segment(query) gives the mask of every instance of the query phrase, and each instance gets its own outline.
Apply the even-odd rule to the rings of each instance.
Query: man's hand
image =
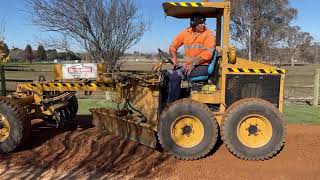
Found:
[[[192,61],[190,60],[186,60],[186,61],[183,67],[185,70],[185,75],[187,75],[187,76],[191,74],[191,73],[194,68],[192,64]]]
[[[179,65],[177,57],[177,52],[175,51],[170,51],[170,56],[173,63],[174,68],[175,70],[178,66],[179,68]]]
[[[173,64],[174,68],[175,69],[179,67],[179,62],[176,60],[172,62],[175,64]]]

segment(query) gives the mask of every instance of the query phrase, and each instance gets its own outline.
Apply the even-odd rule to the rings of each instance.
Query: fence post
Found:
[[[0,69],[1,83],[1,96],[6,96],[6,89],[5,76],[5,72],[4,65],[0,65]]]
[[[314,84],[313,89],[314,87],[313,100],[313,106],[318,106],[319,100],[319,87],[320,73],[320,69],[316,69],[315,71],[314,78]]]

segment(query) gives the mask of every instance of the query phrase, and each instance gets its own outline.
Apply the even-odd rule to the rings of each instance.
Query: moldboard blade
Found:
[[[151,127],[151,126],[145,123],[141,123],[133,121],[129,119],[124,118],[121,116],[117,115],[117,110],[113,109],[99,108],[95,109],[90,109],[93,115],[93,124],[98,128],[108,133],[116,135],[121,137],[125,139],[132,140],[144,145],[148,146],[152,148],[156,148],[157,141],[156,138],[156,133]]]

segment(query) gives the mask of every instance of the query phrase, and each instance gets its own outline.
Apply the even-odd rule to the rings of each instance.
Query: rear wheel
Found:
[[[203,157],[209,153],[217,142],[218,134],[219,131],[217,122],[213,114],[209,108],[204,104],[187,99],[183,99],[173,103],[166,109],[161,113],[158,124],[158,135],[159,141],[163,148],[173,154],[176,158],[186,160],[195,160]]]
[[[19,103],[11,99],[4,97],[0,97],[0,151],[6,153],[13,151],[25,144],[28,139],[29,136],[31,131],[31,123],[29,118],[28,120],[28,115],[25,109],[18,104]]]
[[[280,151],[284,144],[285,136],[285,121],[276,107],[269,102],[261,99],[253,98],[249,98],[240,100],[232,105],[227,109],[226,114],[222,127],[222,139],[230,151],[239,158],[247,160],[262,160],[269,159],[276,155]]]

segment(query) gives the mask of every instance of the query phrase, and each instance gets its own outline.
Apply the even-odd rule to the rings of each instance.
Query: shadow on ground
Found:
[[[19,178],[26,179],[31,179],[39,177],[52,178],[75,178],[84,176],[90,178],[99,178],[103,177],[108,178],[117,177],[115,178],[128,177],[150,177],[155,174],[158,167],[168,163],[172,164],[175,160],[166,153],[162,153],[132,141],[128,141],[124,140],[119,137],[101,132],[92,126],[91,116],[78,116],[78,124],[74,124],[68,129],[58,129],[49,126],[41,121],[34,123],[32,133],[29,144],[22,150],[2,156],[0,163],[0,177],[7,179],[11,179],[15,177],[19,174]],[[168,173],[172,170],[168,169]]]

